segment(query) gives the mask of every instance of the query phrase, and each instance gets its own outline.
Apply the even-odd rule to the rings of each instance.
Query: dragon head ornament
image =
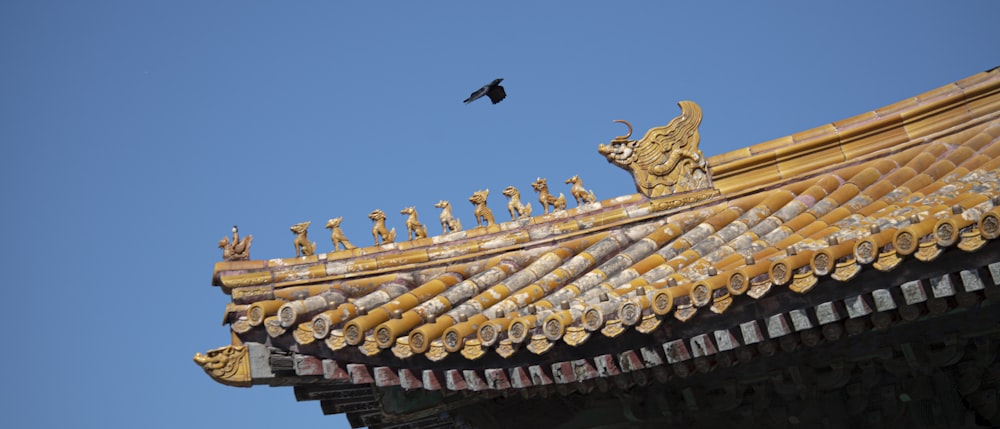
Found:
[[[698,148],[699,139],[698,128],[702,118],[701,108],[693,101],[682,101],[678,103],[681,109],[681,115],[675,118],[667,125],[650,129],[641,140],[631,140],[632,128],[631,124],[623,120],[614,120],[628,126],[628,134],[616,137],[608,145],[600,144],[598,150],[607,160],[632,174],[638,191],[649,197],[660,197],[682,192],[697,190],[712,187],[708,167],[704,157]]]

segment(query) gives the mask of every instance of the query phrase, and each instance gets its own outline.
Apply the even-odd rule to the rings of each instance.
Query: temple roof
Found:
[[[248,354],[281,352],[294,356],[294,374],[353,384],[451,390],[511,389],[608,377],[641,368],[682,363],[840,321],[898,309],[911,304],[995,285],[997,280],[977,273],[998,260],[995,240],[1000,234],[1000,85],[1000,70],[993,69],[880,109],[704,160],[711,177],[707,186],[648,195],[639,193],[577,204],[548,213],[432,236],[298,257],[216,262],[212,284],[233,297],[223,320],[233,328],[233,346]],[[220,381],[237,385],[276,384],[274,368],[216,371],[199,355],[206,370]]]

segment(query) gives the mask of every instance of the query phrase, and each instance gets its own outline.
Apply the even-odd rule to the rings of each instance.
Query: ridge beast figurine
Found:
[[[667,125],[650,129],[641,140],[630,140],[632,125],[623,120],[614,120],[625,124],[629,130],[626,135],[616,137],[608,145],[600,144],[598,150],[607,160],[632,174],[638,191],[648,197],[661,197],[676,193],[703,189],[712,187],[708,165],[698,146],[700,138],[698,130],[702,117],[702,112],[699,106],[691,101],[680,101],[681,115],[675,118]]]

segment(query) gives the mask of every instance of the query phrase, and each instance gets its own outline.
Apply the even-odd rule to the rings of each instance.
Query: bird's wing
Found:
[[[469,103],[487,94],[488,90],[488,86],[484,86],[470,94],[469,98],[468,98],[463,102],[465,103]]]
[[[507,96],[503,87],[499,85],[493,87],[489,90],[487,94],[490,98],[493,104],[496,104],[502,100]]]

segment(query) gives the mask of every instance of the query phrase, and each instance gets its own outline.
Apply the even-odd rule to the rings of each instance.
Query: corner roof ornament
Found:
[[[650,129],[641,140],[629,140],[633,130],[631,124],[623,120],[613,121],[624,123],[629,129],[626,135],[616,137],[608,145],[600,144],[597,150],[607,158],[608,162],[616,165],[632,174],[639,193],[651,198],[659,198],[686,192],[713,188],[710,172],[705,158],[698,148],[700,138],[698,130],[702,117],[702,111],[694,101],[680,101],[681,115],[675,118],[667,125]]]

